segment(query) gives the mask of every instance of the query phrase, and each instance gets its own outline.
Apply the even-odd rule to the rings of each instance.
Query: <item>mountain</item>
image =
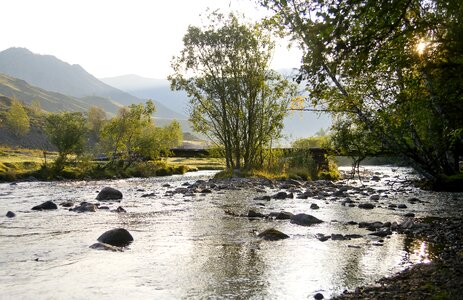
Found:
[[[86,71],[79,65],[71,65],[51,55],[43,55],[35,54],[24,48],[10,48],[0,52],[0,72],[15,78],[21,79],[33,86],[46,90],[78,98],[83,98],[83,101],[93,106],[94,102],[100,102],[104,97],[109,101],[115,102],[125,105],[144,102],[145,101],[128,93],[108,85],[94,77]],[[186,119],[185,115],[180,114],[171,110],[161,103],[154,99],[157,110],[154,116],[161,120],[179,119],[184,120]]]
[[[115,103],[105,98],[101,98],[93,97],[81,99],[61,94],[56,92],[52,92],[30,85],[25,81],[0,73],[0,95],[10,98],[16,98],[27,104],[31,104],[33,100],[37,100],[43,109],[50,112],[65,111],[88,111],[89,107],[93,105],[100,107],[106,111],[113,114],[120,108],[120,104]]]
[[[185,92],[171,91],[169,81],[164,79],[158,79],[146,78],[131,74],[115,77],[99,79],[108,84],[138,97],[145,98],[150,98],[158,100],[169,105],[169,108],[183,114],[188,114],[188,110],[189,100]],[[284,138],[282,143],[286,145],[290,142],[300,138],[312,136],[321,128],[326,129],[331,126],[331,117],[327,114],[320,114],[308,111],[306,112],[290,112],[284,121],[284,127],[283,132]],[[289,76],[295,72],[292,68],[285,70],[279,70],[280,72]]]
[[[147,78],[132,74],[113,77],[99,79],[107,84],[127,92],[140,98],[147,98],[154,99],[166,105],[172,110],[184,115],[188,115],[188,105],[189,101],[186,92],[180,91],[172,91],[170,88],[170,82],[165,79],[159,79]]]

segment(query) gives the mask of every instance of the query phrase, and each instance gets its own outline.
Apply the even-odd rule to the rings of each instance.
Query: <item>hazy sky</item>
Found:
[[[0,31],[0,51],[13,47],[25,47],[35,53],[53,55],[70,64],[79,64],[96,77],[108,77],[129,74],[135,74],[146,77],[157,78],[164,78],[171,73],[170,62],[173,55],[177,55],[182,47],[182,39],[189,25],[201,25],[200,14],[205,12],[207,8],[215,9],[219,8],[225,12],[232,10],[244,12],[247,17],[256,19],[265,14],[265,9],[256,6],[253,0],[90,0],[3,0],[1,4],[2,14],[2,25]],[[298,67],[301,55],[297,49],[288,50],[282,45],[277,51],[273,60],[273,68],[285,68]]]

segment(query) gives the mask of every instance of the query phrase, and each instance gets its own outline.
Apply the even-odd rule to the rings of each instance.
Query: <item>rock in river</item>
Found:
[[[74,208],[70,209],[71,211],[78,212],[96,212],[98,208],[95,204],[84,202],[83,202],[78,206],[77,206]]]
[[[97,239],[99,242],[119,247],[123,247],[128,245],[134,240],[132,236],[126,229],[121,228],[117,228],[105,232]]]
[[[303,226],[310,226],[314,224],[318,224],[323,222],[323,221],[311,215],[305,214],[306,213],[302,213],[294,215],[293,215],[290,220],[290,224],[291,223]]]
[[[269,240],[274,241],[289,238],[289,236],[284,233],[277,230],[273,228],[269,229],[268,229],[258,234],[258,238],[259,237],[265,240]]]
[[[108,200],[119,200],[123,198],[123,197],[122,193],[118,190],[110,187],[105,187],[99,192],[96,198],[96,199],[101,201]]]
[[[58,208],[56,204],[54,202],[50,201],[47,201],[39,205],[33,207],[32,210],[40,210],[38,211],[45,210],[53,210]]]
[[[11,218],[15,217],[16,215],[14,212],[10,211],[8,211],[6,215],[6,217]]]
[[[366,209],[372,209],[376,206],[370,203],[362,203],[358,205],[359,208]]]
[[[117,252],[122,252],[123,250],[123,248],[115,246],[108,244],[98,242],[98,243],[93,244],[89,247],[92,249],[99,250],[103,250]]]

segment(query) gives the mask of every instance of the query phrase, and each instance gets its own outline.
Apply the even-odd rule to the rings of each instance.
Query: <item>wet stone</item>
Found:
[[[125,229],[121,228],[117,228],[105,232],[97,239],[99,242],[111,245],[113,246],[122,247],[126,246],[133,242],[133,238],[131,234]]]
[[[258,234],[258,237],[263,239],[266,240],[273,241],[285,239],[289,238],[289,236],[284,233],[273,228],[269,229],[268,229]]]
[[[323,221],[311,215],[310,215],[302,213],[294,215],[293,215],[290,220],[291,223],[303,226],[310,226],[316,224],[323,223]]]
[[[310,205],[310,209],[319,209],[320,208],[317,204],[313,203]]]
[[[364,209],[372,209],[376,206],[370,203],[362,203],[358,205],[359,208]]]
[[[105,187],[99,192],[96,198],[96,199],[100,201],[115,200],[119,200],[123,198],[123,197],[122,193],[118,190],[110,187]]]
[[[10,211],[8,211],[6,215],[6,217],[11,218],[15,217],[16,215],[14,212]]]
[[[37,211],[46,210],[54,210],[58,208],[56,204],[53,202],[51,201],[47,201],[39,205],[33,207],[32,210],[39,210]]]

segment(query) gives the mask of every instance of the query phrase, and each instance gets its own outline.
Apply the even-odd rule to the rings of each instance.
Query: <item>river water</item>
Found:
[[[407,241],[403,235],[394,234],[384,239],[367,236],[367,230],[344,224],[349,221],[403,222],[405,212],[414,212],[418,217],[430,215],[449,216],[460,213],[451,203],[462,194],[433,193],[419,190],[400,182],[405,177],[411,177],[409,169],[382,167],[369,169],[381,179],[364,183],[381,197],[377,208],[368,211],[354,207],[343,206],[329,196],[316,198],[257,201],[252,199],[263,194],[254,189],[226,190],[204,195],[185,196],[181,194],[165,195],[169,191],[200,179],[208,180],[214,172],[203,171],[184,175],[159,178],[94,181],[60,182],[22,182],[15,185],[0,183],[0,299],[313,299],[314,294],[320,292],[327,298],[358,286],[373,283],[382,277],[393,274],[412,264],[430,260],[425,241]],[[83,201],[94,202],[98,191],[107,185],[119,189],[124,195],[122,202],[109,204],[112,209],[122,205],[128,213],[118,213],[106,210],[89,213],[74,213],[62,207],[53,211],[32,211],[31,207],[51,199],[57,204],[67,201],[79,203]],[[264,213],[283,210],[295,213],[309,213],[326,222],[309,227],[299,226],[283,220],[253,220],[226,215],[224,209],[246,214],[248,209],[257,207]],[[104,231],[119,227],[127,228],[134,237],[134,241],[125,252],[100,251],[89,248]],[[289,239],[278,241],[264,241],[257,238],[255,233],[273,227],[289,235]],[[345,241],[330,240],[322,242],[315,237],[319,234],[362,234],[362,238]],[[406,203],[409,209],[393,210],[386,208],[389,203]],[[353,199],[360,201],[367,200],[370,195],[366,192]],[[262,186],[269,196],[280,190]],[[411,205],[406,199],[418,197],[422,202]],[[15,218],[4,217],[9,210],[17,213]],[[318,204],[320,209],[312,211],[309,207],[312,202]],[[340,183],[360,186],[360,182],[344,182]],[[154,193],[153,197],[140,197],[149,193]]]

